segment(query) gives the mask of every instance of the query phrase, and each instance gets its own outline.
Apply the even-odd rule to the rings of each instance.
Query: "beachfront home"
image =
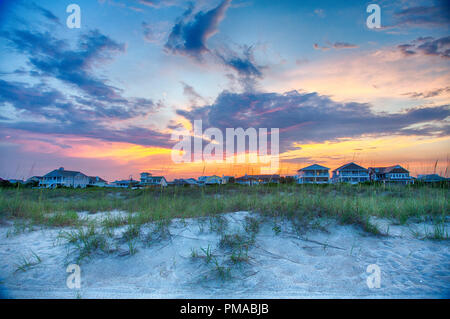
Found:
[[[295,178],[298,184],[310,184],[308,183],[317,184],[325,184],[329,183],[329,168],[316,164],[311,165],[298,170]]]
[[[107,186],[112,187],[125,188],[129,188],[136,187],[139,183],[139,181],[134,180],[131,178],[128,180],[117,180],[111,183],[112,184]]]
[[[224,184],[233,183],[234,181],[234,176],[224,176],[223,174],[222,179],[222,184]]]
[[[410,176],[409,171],[399,165],[387,167],[368,167],[369,172],[370,180],[380,182],[387,183],[406,184],[410,184],[414,182]]]
[[[9,179],[8,181],[12,184],[24,184],[24,181],[23,180],[13,179]]]
[[[108,183],[107,181],[97,176],[89,176],[89,186],[104,187],[106,187]]]
[[[449,181],[449,179],[444,177],[442,177],[437,174],[421,174],[417,176],[417,181],[419,181],[427,183],[433,183],[440,182]]]
[[[187,179],[175,179],[172,183],[171,181],[171,185],[178,186],[199,186],[204,184],[200,183],[200,184],[193,178],[189,178]]]
[[[56,169],[45,175],[43,177],[39,184],[41,186],[49,188],[54,188],[58,186],[72,187],[77,188],[85,188],[89,183],[89,177],[82,173],[77,171],[70,171],[66,170],[62,167],[58,169]]]
[[[145,186],[143,187],[150,186],[159,186],[166,187],[168,184],[164,176],[154,176],[150,173],[144,172],[140,174],[141,178],[140,186]]]
[[[333,170],[332,181],[334,183],[338,183],[342,182],[354,184],[362,182],[370,181],[369,174],[367,169],[356,164],[352,162]]]
[[[262,184],[275,183],[279,183],[280,181],[280,175],[250,175],[244,174],[246,175],[236,178],[235,181],[236,183],[244,185],[255,185]]]
[[[223,181],[221,177],[214,175],[212,176],[202,176],[198,177],[198,182],[202,183],[205,185],[222,184],[223,184]]]
[[[27,184],[32,184],[34,183],[39,184],[40,182],[43,178],[42,176],[33,176],[29,178],[24,182]]]

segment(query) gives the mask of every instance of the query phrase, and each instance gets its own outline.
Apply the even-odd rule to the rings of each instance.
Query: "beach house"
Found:
[[[204,184],[205,185],[222,184],[223,184],[223,180],[221,177],[214,175],[212,176],[202,176],[198,177],[198,180],[199,182]]]
[[[244,185],[255,185],[262,184],[275,183],[279,183],[280,181],[280,175],[249,175],[245,174],[244,176],[239,177],[235,179],[235,183],[241,184]]]
[[[329,183],[329,168],[316,164],[311,165],[298,170],[295,178],[298,184],[325,184]]]
[[[333,171],[332,180],[333,183],[341,183],[341,182],[354,184],[364,182],[370,181],[369,174],[369,170],[352,162],[339,167]]]
[[[157,186],[166,187],[168,184],[164,176],[154,176],[150,173],[144,172],[140,174],[141,183],[140,181],[139,185],[142,186],[146,187],[151,186]]]
[[[395,166],[383,167],[368,167],[370,179],[372,181],[387,183],[404,184],[410,184],[415,181],[410,176],[408,170],[399,165],[393,165]]]
[[[89,176],[89,186],[104,187],[106,187],[108,183],[107,181],[97,176]]]
[[[72,171],[66,170],[62,167],[50,172],[43,176],[43,177],[40,181],[39,185],[49,188],[54,188],[59,186],[79,188],[85,188],[89,183],[89,177],[82,173],[77,171]]]

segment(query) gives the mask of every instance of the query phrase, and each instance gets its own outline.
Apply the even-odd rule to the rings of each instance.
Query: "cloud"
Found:
[[[336,42],[333,44],[333,48],[338,49],[357,48],[359,47],[357,45],[345,42]]]
[[[320,9],[315,9],[314,11],[314,15],[315,13],[318,17],[323,18],[325,17],[325,12],[324,10],[319,8]]]
[[[394,13],[394,17],[396,18],[396,22],[394,26],[413,26],[420,27],[424,26],[433,27],[448,27],[450,20],[449,11],[450,13],[450,3],[445,0],[440,0],[438,1],[434,1],[431,5],[425,6],[415,6],[400,10]]]
[[[121,90],[110,85],[107,80],[95,76],[95,68],[112,59],[115,54],[125,52],[125,46],[120,44],[96,30],[82,34],[73,50],[67,41],[55,38],[48,32],[14,30],[2,33],[2,36],[10,41],[10,45],[27,58],[30,70],[20,70],[21,77],[25,74],[33,76],[39,83],[32,85],[25,82],[0,80],[0,108],[8,109],[2,121],[2,127],[36,133],[76,135],[110,141],[116,141],[166,147],[170,146],[170,136],[153,129],[127,124],[131,119],[144,119],[149,115],[154,113],[162,106],[149,99],[140,97],[124,97]],[[50,86],[48,79],[56,79],[75,88],[70,94]]]
[[[442,37],[443,38],[436,39],[432,37],[422,37],[415,40],[408,44],[403,44],[396,46],[404,56],[411,56],[420,53],[424,55],[433,56],[438,56],[446,59],[450,58],[450,36]]]
[[[450,105],[444,105],[426,108],[413,108],[397,113],[375,113],[367,103],[338,103],[326,96],[322,96],[316,93],[300,93],[296,91],[288,92],[283,94],[254,92],[250,93],[231,93],[226,91],[221,93],[213,104],[201,107],[196,107],[189,111],[177,110],[178,114],[191,121],[198,119],[203,120],[204,127],[216,127],[224,131],[227,127],[280,128],[280,150],[285,151],[294,148],[294,143],[300,143],[321,142],[345,137],[352,138],[367,135],[437,135],[448,134],[450,125],[446,123],[438,125],[430,124],[421,128],[411,126],[436,121],[444,121],[450,114]]]
[[[353,44],[345,42],[341,42],[329,43],[328,41],[327,46],[322,46],[316,43],[314,43],[313,48],[317,50],[327,51],[328,50],[331,48],[339,50],[340,49],[347,49],[358,48],[358,45]]]
[[[31,9],[39,11],[42,15],[50,21],[57,24],[61,25],[61,23],[58,17],[55,16],[51,11],[40,6],[33,2],[30,6],[31,8]]]
[[[263,76],[263,72],[264,66],[257,65],[256,60],[255,62],[253,51],[253,47],[244,45],[240,47],[243,53],[238,53],[226,47],[223,47],[219,50],[215,50],[214,53],[215,55],[224,66],[233,70],[237,73],[239,77],[238,79],[241,85],[245,91],[253,91],[255,88],[257,79],[261,79]]]
[[[72,50],[66,41],[54,38],[49,32],[42,33],[37,31],[19,30],[15,30],[11,32],[4,32],[3,36],[8,39],[14,48],[18,51],[28,56],[28,61],[37,73],[42,76],[48,76],[56,78],[66,83],[73,85],[82,90],[89,95],[111,99],[118,98],[118,90],[95,76],[91,72],[93,67],[111,59],[113,54],[125,51],[125,46],[114,41],[97,30],[87,32],[81,36],[76,49]]]
[[[142,26],[143,30],[144,38],[147,42],[159,44],[162,43],[167,33],[167,32],[164,27],[166,23],[161,23],[149,25],[151,24],[144,22],[142,22]]]
[[[404,95],[409,96],[409,97],[414,99],[429,98],[439,96],[448,93],[450,93],[450,87],[444,87],[446,88],[441,88],[429,91],[421,92],[412,92],[404,93]]]
[[[183,86],[183,94],[187,97],[189,98],[191,104],[195,104],[199,102],[206,102],[206,101],[193,87],[182,81],[180,82]]]
[[[231,3],[231,0],[224,0],[215,8],[205,12],[201,11],[194,14],[193,12],[194,8],[192,5],[187,9],[177,23],[173,27],[172,29],[165,47],[168,52],[200,58],[203,53],[209,51],[206,44],[207,40],[217,32],[218,25],[224,17],[227,10]]]

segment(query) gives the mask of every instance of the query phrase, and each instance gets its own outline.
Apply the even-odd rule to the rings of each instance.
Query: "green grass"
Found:
[[[30,252],[32,253],[28,256],[21,256],[18,264],[16,264],[16,272],[20,271],[24,272],[41,263],[42,261],[40,257],[33,251]]]
[[[166,189],[143,189],[139,190],[100,188],[76,189],[0,189],[0,218],[11,220],[25,220],[34,225],[44,225],[52,227],[86,225],[86,221],[79,218],[77,212],[85,211],[94,213],[105,211],[118,210],[133,213],[133,218],[111,217],[103,221],[103,228],[113,228],[128,224],[141,225],[151,222],[172,220],[173,218],[208,217],[210,229],[220,234],[226,226],[225,221],[217,214],[242,210],[255,212],[274,217],[284,217],[301,221],[307,221],[319,217],[336,217],[342,224],[357,224],[371,232],[378,232],[366,222],[369,216],[391,218],[403,224],[411,217],[439,218],[449,214],[449,188],[445,186],[439,187],[421,186],[343,185],[307,185],[281,184],[279,185],[262,185],[250,187],[239,185],[223,185],[219,187],[187,188],[170,187]],[[258,227],[257,222],[253,221],[248,224],[249,229]]]

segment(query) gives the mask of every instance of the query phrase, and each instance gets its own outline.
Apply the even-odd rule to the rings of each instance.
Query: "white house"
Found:
[[[53,188],[59,186],[71,187],[78,188],[85,188],[89,183],[89,177],[82,173],[77,171],[70,171],[66,170],[62,167],[54,170],[47,174],[43,176],[42,180],[40,181],[40,185],[49,188]]]
[[[141,178],[140,186],[158,186],[165,187],[168,185],[166,180],[164,176],[152,176],[152,174],[150,173],[144,172],[140,174]]]
[[[329,168],[316,164],[311,165],[298,170],[295,178],[298,184],[306,184],[310,183],[317,184],[325,184],[329,183]]]
[[[333,170],[332,182],[337,183],[342,182],[354,184],[368,181],[370,180],[369,175],[368,169],[367,169],[352,162]]]

